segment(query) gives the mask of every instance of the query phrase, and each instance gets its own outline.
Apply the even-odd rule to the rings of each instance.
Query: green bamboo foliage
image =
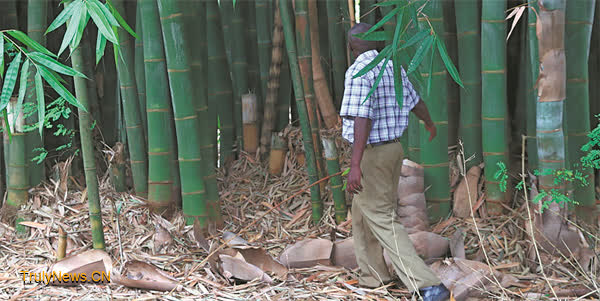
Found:
[[[120,86],[122,105],[126,127],[128,151],[129,151],[135,194],[145,198],[148,192],[148,172],[146,144],[143,124],[140,114],[139,101],[134,70],[134,52],[132,40],[124,28],[120,28],[118,32],[119,40],[119,58],[117,61],[117,68]],[[121,15],[126,14],[122,0],[116,0],[112,2]]]
[[[248,92],[249,87],[248,76],[248,62],[247,60],[248,54],[245,43],[245,26],[243,18],[244,11],[238,6],[234,8],[233,4],[233,0],[221,0],[222,11],[228,11],[231,13],[230,30],[230,36],[225,37],[231,42],[232,70],[234,93],[234,103],[233,108],[235,131],[235,139],[238,149],[242,149],[242,113],[241,96]]]
[[[481,25],[478,6],[468,1],[455,1],[455,8],[458,46],[459,64],[460,72],[465,88],[460,90],[460,119],[459,136],[463,143],[466,157],[476,156],[473,159],[467,162],[467,169],[482,162],[481,109],[481,52],[480,29]]]
[[[269,20],[271,15],[269,9],[270,9],[269,0],[256,0],[255,5],[257,44],[258,57],[260,76],[260,85],[262,94],[257,94],[257,96],[263,95],[265,98],[267,93],[267,85],[269,78],[269,69],[271,62],[271,28]]]
[[[538,153],[536,139],[536,119],[537,91],[535,83],[538,78],[539,72],[538,43],[536,32],[536,22],[537,18],[536,13],[539,7],[536,1],[529,4],[527,20],[528,26],[527,32],[528,56],[528,63],[527,67],[529,72],[527,87],[527,100],[526,104],[527,116],[527,134],[529,140],[527,144],[527,156],[528,166],[530,170],[534,170],[538,168]]]
[[[201,226],[206,226],[207,218],[207,210],[205,200],[205,193],[204,181],[197,181],[203,177],[202,170],[203,166],[201,161],[200,142],[199,132],[200,126],[194,103],[190,100],[194,95],[193,85],[187,43],[181,8],[178,5],[178,1],[159,0],[158,4],[161,21],[169,79],[177,136],[177,140],[183,209],[187,224],[192,224],[197,218]]]
[[[424,126],[420,126],[419,136],[421,143],[421,162],[424,168],[425,180],[432,187],[426,191],[430,219],[435,220],[446,217],[450,210],[449,167],[447,150],[448,140],[448,117],[446,97],[447,89],[447,73],[439,54],[428,53],[423,60],[421,72],[424,81],[428,82],[431,76],[431,85],[429,95],[422,95],[422,99],[427,103],[432,120],[437,128],[437,137],[429,142],[429,133],[425,131]],[[421,26],[426,26],[430,23],[437,33],[443,33],[444,29],[442,5],[442,0],[434,0],[425,7],[424,12],[429,17],[429,22],[420,19]],[[434,55],[433,60],[430,55]]]
[[[94,152],[92,132],[92,119],[90,113],[90,107],[88,101],[90,99],[89,95],[95,94],[95,91],[90,91],[87,83],[88,79],[81,77],[74,77],[75,91],[77,99],[85,109],[78,109],[79,125],[81,144],[81,149],[84,166],[87,191],[88,203],[93,245],[93,249],[105,249],[105,243],[102,222],[100,198],[98,188],[98,179]],[[71,48],[71,60],[73,69],[85,74],[89,78],[91,78],[91,72],[86,73],[85,61],[93,61],[92,57],[86,57],[87,52],[85,50],[89,45],[89,40],[85,32],[79,48]]]
[[[317,167],[311,130],[304,93],[303,80],[300,70],[299,63],[296,53],[296,48],[295,35],[292,29],[291,15],[288,1],[282,1],[279,3],[286,47],[289,59],[289,64],[293,85],[296,104],[300,121],[306,158],[306,163],[309,180],[312,183],[318,181]],[[320,196],[320,189],[318,185],[314,185],[311,189],[312,217],[314,223],[316,224],[320,221],[322,213],[322,204]],[[309,29],[305,27],[304,31],[306,39],[310,40]],[[304,5],[304,10],[306,13],[306,3],[296,2],[296,7]],[[308,17],[305,13],[306,24],[308,25]],[[310,53],[310,47],[308,47],[308,53]],[[309,61],[308,68],[311,66]]]
[[[30,38],[44,46],[46,45],[46,40],[44,34],[45,29],[47,25],[47,10],[48,6],[45,1],[28,0],[27,25],[27,33]],[[28,131],[25,136],[29,179],[30,185],[34,186],[40,184],[45,175],[44,164],[38,164],[31,161],[36,155],[34,149],[43,147],[43,136],[36,131]],[[27,92],[25,101],[33,105],[37,103],[34,91],[34,68],[30,67],[30,75],[28,79]],[[35,113],[26,118],[26,123],[30,125],[34,125],[38,123],[38,114]]]
[[[581,116],[589,116],[589,87],[588,64],[592,26],[594,15],[595,0],[567,1],[566,14],[566,29],[565,51],[567,63],[566,72],[566,103],[570,109],[566,110],[566,117],[568,125],[567,133],[568,137],[568,151],[570,167],[582,173],[591,184],[585,186],[575,185],[573,198],[579,202],[577,209],[578,216],[589,224],[593,224],[595,218],[597,218],[595,210],[595,202],[594,175],[591,168],[582,168],[578,161],[584,154],[581,150],[581,146],[587,142],[590,129],[590,119]]]
[[[486,54],[481,56],[482,74],[482,132],[483,154],[485,165],[485,175],[486,203],[489,214],[496,215],[501,214],[503,208],[501,204],[505,201],[505,195],[500,189],[499,182],[493,177],[498,169],[497,162],[508,162],[506,128],[507,101],[506,90],[506,28],[505,19],[506,1],[484,0],[482,6],[481,54]]]
[[[134,57],[135,78],[136,83],[140,114],[142,121],[145,135],[145,139],[147,143],[148,137],[148,126],[146,110],[146,90],[144,62],[143,49],[143,34],[141,22],[142,22],[140,8],[136,6],[136,27],[135,27],[138,38],[135,39]]]
[[[147,88],[147,100],[146,107],[148,123],[148,163],[149,167],[148,178],[148,202],[155,211],[162,212],[168,209],[174,202],[172,194],[175,187],[174,179],[179,176],[174,172],[179,169],[172,168],[175,149],[174,141],[171,137],[174,130],[170,110],[170,98],[165,57],[158,10],[154,0],[138,0],[138,5],[140,10],[141,24],[143,35],[143,48],[145,75],[145,80]]]
[[[333,98],[337,108],[339,108],[343,96],[344,88],[344,76],[346,69],[346,48],[344,30],[341,24],[342,20],[340,12],[340,5],[346,5],[344,1],[326,1],[326,5],[328,18],[328,36],[330,39],[330,45],[333,79]]]
[[[219,202],[219,193],[217,185],[214,143],[212,140],[211,130],[214,130],[214,124],[215,120],[209,116],[207,88],[206,84],[207,80],[207,42],[205,2],[195,1],[182,2],[186,5],[189,12],[186,22],[188,33],[194,35],[189,37],[191,47],[196,50],[191,52],[192,64],[192,74],[194,85],[194,98],[196,101],[196,109],[200,123],[200,135],[201,151],[203,167],[202,171],[206,192],[206,202],[209,216],[211,220],[219,225],[223,224]]]
[[[566,97],[566,68],[564,46],[565,0],[545,0],[539,2],[538,19],[536,25],[536,30],[538,38],[539,68],[540,72],[538,82],[538,96],[536,109],[537,115],[536,121],[538,154],[540,170],[562,170],[565,166],[565,144],[563,128],[563,115],[564,101]],[[554,190],[560,192],[564,190],[564,184],[555,183],[555,177],[551,174],[539,176],[539,190],[549,191]]]
[[[339,224],[345,221],[347,214],[345,195],[343,188],[343,182],[341,176],[337,175],[332,177],[330,180],[330,185],[334,202],[335,221]],[[334,138],[322,138],[322,142],[324,151],[324,155],[327,165],[327,170],[330,177],[340,172],[339,160]]]

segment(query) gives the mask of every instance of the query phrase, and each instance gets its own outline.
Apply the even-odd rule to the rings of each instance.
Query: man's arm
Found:
[[[354,120],[354,141],[352,147],[351,167],[348,175],[347,190],[353,194],[362,191],[361,179],[362,173],[360,165],[370,132],[372,124],[371,120],[367,118],[355,117]]]
[[[435,136],[436,136],[437,132],[435,125],[431,119],[429,112],[425,103],[422,99],[419,99],[418,103],[415,105],[411,111],[421,120],[424,122],[426,131],[429,131],[430,135],[429,141],[432,141]]]

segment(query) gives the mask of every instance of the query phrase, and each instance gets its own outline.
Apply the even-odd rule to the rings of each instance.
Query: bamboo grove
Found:
[[[329,185],[313,185],[310,190],[313,223],[319,223],[331,203],[337,223],[345,221],[348,212],[336,141],[322,136],[322,130],[339,129],[339,109],[344,93],[345,71],[353,59],[347,48],[347,33],[353,22],[367,22],[375,26],[360,38],[383,42],[376,62],[393,63],[396,71],[402,66],[428,106],[439,136],[429,143],[424,127],[411,115],[409,128],[402,137],[407,158],[424,165],[430,219],[437,220],[449,216],[452,207],[457,148],[463,146],[467,169],[483,163],[485,205],[489,215],[502,215],[512,196],[497,175],[503,165],[514,172],[523,134],[528,138],[526,153],[529,170],[570,170],[586,178],[591,185],[559,185],[549,175],[540,176],[540,188],[570,193],[576,214],[586,223],[596,219],[595,170],[580,163],[590,130],[598,123],[600,69],[595,46],[600,39],[600,17],[596,0],[569,1],[547,0],[534,2],[486,0],[477,1],[273,0],[140,0],[4,1],[0,8],[2,93],[0,101],[3,135],[0,192],[4,197],[1,217],[12,222],[27,218],[17,209],[29,199],[27,190],[52,176],[51,166],[75,154],[71,172],[85,178],[95,248],[104,248],[98,180],[99,172],[109,168],[116,191],[131,190],[156,213],[169,216],[180,207],[189,224],[223,226],[216,172],[218,168],[225,169],[242,155],[261,159],[273,175],[280,174],[287,146],[282,133],[287,126],[301,127],[308,184],[330,176]],[[101,159],[106,148],[112,154],[108,164]],[[396,78],[396,95],[402,95],[402,83]]]

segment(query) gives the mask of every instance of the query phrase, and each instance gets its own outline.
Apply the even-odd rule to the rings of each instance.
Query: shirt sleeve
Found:
[[[346,73],[344,93],[340,110],[340,117],[357,117],[373,119],[374,115],[374,110],[372,104],[371,99],[365,100],[372,86],[372,83],[369,79],[370,72],[358,78],[353,78],[353,73],[351,69]]]
[[[404,106],[409,110],[407,111],[411,111],[418,102],[420,98],[409,79],[408,78],[403,68],[402,67],[401,71],[403,79],[403,85],[404,101],[403,106]]]

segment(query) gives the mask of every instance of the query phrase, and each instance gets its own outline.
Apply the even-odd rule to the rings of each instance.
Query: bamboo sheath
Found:
[[[300,71],[299,61],[296,54],[296,37],[292,29],[291,14],[289,8],[289,4],[286,0],[279,3],[286,47],[289,59],[289,64],[293,82],[294,92],[301,127],[306,158],[307,173],[311,184],[316,183],[319,179],[317,171],[316,156],[314,151],[313,138],[309,121],[307,105],[305,103],[305,99],[302,75]],[[310,190],[311,192],[312,217],[313,223],[318,224],[322,215],[322,202],[320,196],[320,189],[318,185],[312,185]],[[306,41],[308,31],[304,27],[302,30]],[[304,23],[308,25],[306,18],[306,14],[304,14]],[[303,52],[310,51],[310,48],[306,48]],[[295,8],[298,8],[298,1]],[[299,25],[304,24],[300,21]],[[298,34],[299,38],[303,35]],[[304,66],[307,68],[310,64]],[[306,3],[299,3],[301,5]]]
[[[257,102],[257,98],[255,94],[250,93],[242,95],[242,112],[243,128],[244,150],[250,154],[255,154],[258,148],[259,144],[258,114]]]
[[[285,138],[281,132],[278,133],[274,132],[271,137],[271,148],[269,154],[269,173],[272,175],[280,175],[283,170],[285,162],[285,157],[287,150],[287,142]]]
[[[205,199],[205,188],[204,181],[197,181],[203,177],[202,171],[204,167],[201,160],[199,131],[200,126],[194,103],[189,100],[194,94],[191,71],[191,62],[188,50],[182,12],[177,1],[158,0],[158,5],[162,28],[171,94],[172,103],[175,120],[175,127],[177,135],[177,145],[179,162],[183,211],[187,224],[193,224],[196,218],[202,227],[207,226],[207,209]]]

